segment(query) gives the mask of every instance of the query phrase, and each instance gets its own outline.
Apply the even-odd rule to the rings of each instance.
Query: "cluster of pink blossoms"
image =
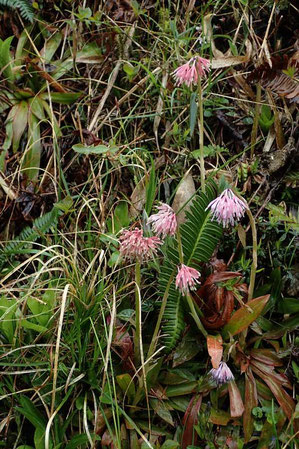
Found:
[[[175,214],[172,208],[168,204],[160,203],[162,204],[156,208],[160,211],[156,214],[150,216],[148,220],[148,224],[151,224],[153,230],[158,236],[162,236],[164,239],[167,235],[174,236],[177,229],[177,219]]]
[[[136,228],[133,230],[124,230],[121,235],[119,239],[120,243],[120,253],[125,259],[143,261],[147,260],[154,254],[156,254],[158,247],[163,243],[157,236],[151,237],[144,237],[141,229]]]
[[[218,386],[228,382],[234,380],[234,377],[230,369],[226,363],[224,362],[220,362],[219,367],[216,369],[211,369],[209,373]]]
[[[210,61],[204,58],[198,56],[194,56],[196,57],[191,58],[188,62],[177,68],[173,73],[173,75],[176,81],[177,85],[180,85],[184,83],[189,87],[193,84],[193,85],[197,85],[199,77],[203,77],[209,72],[210,68]]]
[[[232,190],[228,188],[223,191],[220,196],[208,204],[206,210],[210,208],[212,212],[212,220],[217,219],[218,223],[223,225],[224,228],[229,226],[229,224],[233,226],[243,217],[246,209],[248,209],[248,206],[245,200],[239,198],[234,194]]]
[[[188,294],[190,290],[192,290],[196,289],[196,285],[200,283],[198,280],[200,273],[195,269],[187,266],[183,264],[181,264],[181,265],[178,269],[178,273],[176,277],[176,288],[178,288],[183,295],[187,295]]]
[[[143,261],[145,261],[157,253],[157,249],[163,243],[159,237],[164,238],[168,235],[174,236],[177,230],[177,219],[174,211],[169,205],[162,203],[157,207],[158,213],[151,215],[147,222],[152,225],[152,229],[157,236],[147,237],[143,237],[143,231],[137,228],[133,230],[124,230],[119,238],[120,244],[120,253],[125,259]],[[220,223],[226,228],[229,224],[234,226],[237,221],[244,216],[245,211],[248,207],[246,202],[235,195],[231,189],[225,189],[221,195],[211,202],[206,209],[210,208],[212,212],[212,220],[216,219]],[[193,268],[182,264],[178,268],[178,273],[176,277],[176,286],[183,295],[187,295],[191,290],[194,290],[199,282],[200,272]],[[227,364],[223,363],[217,370],[212,371],[215,376],[218,372],[225,377]]]

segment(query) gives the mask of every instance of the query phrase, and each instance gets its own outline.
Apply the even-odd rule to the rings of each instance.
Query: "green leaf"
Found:
[[[88,444],[89,441],[87,436],[86,434],[83,434],[79,435],[75,435],[65,447],[65,449],[76,449],[80,447],[80,448],[84,445]],[[101,437],[97,436],[91,435],[92,438],[96,440],[94,441],[99,441]]]
[[[80,154],[88,155],[90,154],[101,155],[112,154],[118,151],[120,147],[114,146],[107,146],[103,145],[91,146],[86,146],[81,144],[77,144],[72,147],[74,151]]]
[[[36,180],[38,176],[40,164],[41,153],[42,147],[41,143],[40,126],[39,120],[33,113],[29,113],[28,118],[28,123],[29,127],[28,132],[28,147],[25,154],[22,165],[22,169],[25,169],[24,174],[31,180]]]
[[[131,376],[127,373],[126,373],[116,376],[116,378],[117,382],[120,387],[125,395],[127,395],[130,404],[132,403],[135,397],[136,392],[135,391],[135,385],[133,381]]]
[[[2,76],[9,81],[13,81],[14,79],[12,68],[13,61],[10,53],[10,49],[11,43],[14,37],[13,35],[5,40],[0,39],[0,71],[2,72]]]
[[[54,207],[64,212],[65,213],[67,213],[71,211],[73,207],[73,200],[71,196],[69,195],[67,196],[58,202],[57,201],[54,205]]]
[[[44,46],[40,52],[41,58],[47,63],[51,63],[54,55],[61,43],[63,36],[62,32],[57,31],[53,34],[52,34],[50,38],[46,40],[46,42]]]
[[[248,327],[262,312],[266,304],[269,299],[270,295],[266,295],[254,299],[250,301],[244,306],[239,309],[233,314],[228,323],[224,326],[223,330],[223,334],[224,338],[228,338],[230,334],[233,336],[248,328]]]
[[[47,331],[48,330],[47,327],[42,326],[32,322],[27,319],[24,319],[20,320],[20,325],[24,328],[30,329],[35,331],[39,333],[43,333]]]
[[[174,353],[173,360],[173,367],[176,367],[192,359],[199,352],[201,348],[197,341],[193,338],[191,338],[187,336],[185,336],[178,346]]]
[[[278,305],[278,310],[280,313],[287,314],[298,313],[299,311],[299,300],[296,298],[285,298],[281,299]]]
[[[198,110],[197,101],[197,92],[196,94],[195,92],[191,94],[190,103],[190,136],[193,136],[194,131],[197,119],[197,108]]]
[[[40,120],[45,120],[45,116],[43,102],[39,96],[32,97],[34,98],[29,99],[29,103],[32,113]]]
[[[195,391],[198,386],[198,382],[188,382],[180,385],[170,386],[166,388],[166,394],[167,398],[169,398],[177,396],[183,396],[187,394],[189,394]]]
[[[129,215],[128,204],[126,201],[121,201],[115,206],[113,217],[114,215],[114,232],[115,234],[119,232],[121,228],[125,228],[129,225],[130,221]]]
[[[12,344],[14,336],[15,324],[15,314],[17,307],[17,301],[13,299],[8,299],[3,295],[0,299],[0,330],[6,337],[9,343]]]
[[[16,407],[17,412],[18,411],[24,416],[28,419],[35,428],[39,428],[44,430],[45,432],[46,426],[46,421],[44,417],[35,406],[30,399],[23,395],[19,396],[19,401],[21,405],[21,407]]]
[[[19,445],[17,449],[36,449],[31,446],[25,445],[21,445],[20,447]]]
[[[35,448],[41,449],[45,449],[45,429],[39,427],[35,429],[34,436],[34,440]],[[50,448],[52,448],[52,444],[50,444]]]
[[[82,95],[81,91],[77,93],[73,92],[51,92],[51,100],[53,103],[57,103],[66,105],[70,105],[77,101]],[[43,100],[48,100],[49,96],[47,92],[44,93],[39,96]]]
[[[178,449],[180,445],[179,444],[178,442],[171,440],[166,440],[163,444],[161,448],[162,449]]]
[[[29,105],[26,101],[21,101],[10,110],[14,111],[13,116],[12,126],[13,130],[13,139],[12,137],[13,150],[14,154],[18,149],[20,140],[27,126],[28,121],[28,117]]]
[[[161,401],[157,399],[152,399],[150,402],[150,404],[153,409],[158,416],[163,420],[172,426],[174,425],[174,422],[171,414],[164,401]]]

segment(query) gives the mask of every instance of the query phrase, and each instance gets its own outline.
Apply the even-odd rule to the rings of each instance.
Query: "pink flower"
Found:
[[[206,74],[210,69],[210,61],[204,58],[197,56],[192,58],[186,63],[176,69],[173,73],[173,75],[176,81],[177,85],[180,85],[184,83],[188,86],[191,86],[192,84],[196,85],[198,81],[198,77],[202,77],[206,75]]]
[[[221,195],[211,202],[209,204],[206,209],[210,208],[213,214],[212,216],[212,220],[217,219],[218,223],[223,225],[224,228],[231,224],[233,227],[244,215],[245,211],[248,207],[246,201],[237,197],[231,189],[225,189],[221,194]]]
[[[154,254],[156,254],[158,246],[162,244],[161,240],[157,237],[144,237],[141,229],[136,228],[133,230],[124,230],[121,235],[119,239],[120,245],[120,254],[126,259],[143,261],[149,259]]]
[[[211,369],[209,373],[210,374],[217,385],[221,385],[227,382],[234,380],[234,377],[230,369],[226,363],[224,362],[220,362],[219,367],[216,369]]]
[[[171,207],[164,203],[160,203],[162,204],[156,208],[160,211],[158,213],[150,216],[147,223],[152,224],[153,231],[159,236],[162,236],[162,238],[165,238],[167,234],[172,236],[175,234],[177,227],[177,221],[175,213]]]
[[[176,277],[176,288],[180,288],[179,289],[183,295],[184,295],[188,294],[190,290],[194,290],[196,288],[196,284],[199,284],[198,277],[199,279],[200,274],[196,269],[189,267],[181,263],[181,267],[178,267],[178,273]]]

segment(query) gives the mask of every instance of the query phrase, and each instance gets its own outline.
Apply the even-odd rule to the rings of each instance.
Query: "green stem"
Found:
[[[251,135],[251,150],[250,155],[251,159],[253,159],[255,146],[256,144],[258,128],[258,124],[259,120],[261,105],[261,84],[257,82],[256,91],[256,97],[255,112]]]
[[[162,302],[157,321],[152,338],[150,346],[147,355],[148,360],[151,357],[155,350],[157,342],[157,338],[160,328],[166,306],[170,287],[173,281],[175,272],[170,277],[164,294],[162,300]]]
[[[135,324],[134,347],[134,354],[135,362],[136,366],[139,366],[141,359],[141,352],[140,343],[142,338],[141,331],[141,296],[140,292],[141,278],[140,262],[136,260],[135,269]]]
[[[204,123],[203,109],[202,92],[201,79],[199,76],[198,85],[198,93],[199,111],[199,115],[200,127],[199,131],[200,143],[200,166],[201,186],[202,192],[205,193],[205,176],[204,155],[204,127],[203,129]]]
[[[255,221],[251,212],[250,209],[246,209],[247,214],[249,218],[252,234],[252,243],[253,247],[252,260],[253,258],[251,269],[250,277],[250,281],[248,293],[248,300],[252,300],[253,296],[255,281],[257,266],[257,233]]]
[[[198,328],[206,338],[207,334],[208,335],[202,324],[198,315],[196,311],[193,299],[191,295],[187,293],[186,297],[191,313],[190,313],[194,320]],[[177,234],[178,248],[180,263],[184,263],[183,255],[183,251],[181,237],[179,230],[177,230]]]
[[[189,294],[186,295],[187,300],[191,313],[190,313],[194,320],[198,328],[204,336],[206,338],[208,334],[204,328],[196,312],[193,299],[191,295]]]

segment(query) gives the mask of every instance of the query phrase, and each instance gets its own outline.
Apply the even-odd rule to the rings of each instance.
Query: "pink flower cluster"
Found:
[[[173,75],[176,81],[177,85],[185,84],[190,87],[192,84],[197,85],[199,77],[204,77],[210,69],[210,61],[204,58],[197,56],[192,58],[186,63],[176,69],[173,73]]]
[[[155,233],[163,238],[167,235],[174,236],[176,232],[177,228],[177,221],[176,216],[172,208],[168,204],[160,203],[162,204],[156,208],[160,211],[156,214],[150,216],[148,220],[148,224],[152,224],[152,228]]]
[[[125,259],[143,261],[148,259],[157,252],[158,246],[162,244],[162,242],[157,236],[151,237],[144,237],[141,229],[136,228],[133,230],[124,230],[121,235],[119,239],[120,243],[120,253]]]
[[[209,373],[218,386],[228,382],[234,380],[234,377],[230,369],[226,363],[224,362],[220,362],[219,367],[216,369],[211,369]]]
[[[181,264],[181,265],[178,269],[178,273],[176,277],[176,288],[178,288],[183,295],[185,295],[196,288],[196,284],[199,284],[198,277],[199,279],[200,273],[195,269],[187,266],[183,264]]]
[[[218,223],[223,225],[224,228],[229,226],[229,224],[233,226],[244,216],[245,211],[248,207],[246,201],[239,198],[234,194],[232,190],[228,188],[223,191],[220,196],[208,204],[206,210],[210,208],[212,212],[212,220],[217,219]]]

